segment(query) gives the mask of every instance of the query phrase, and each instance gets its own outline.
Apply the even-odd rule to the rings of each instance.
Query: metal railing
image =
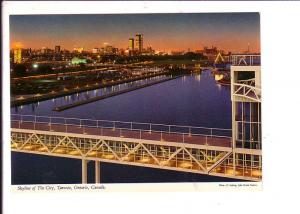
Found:
[[[242,96],[248,98],[253,99],[257,101],[260,101],[261,97],[261,89],[247,84],[234,83],[233,85],[234,87],[234,95]]]
[[[250,85],[251,86],[255,86],[255,78],[250,78],[252,79],[238,80],[237,83],[242,84]]]
[[[235,55],[231,55],[230,58],[231,65],[238,66],[252,66],[259,65],[261,64],[260,55],[252,54],[233,54]]]
[[[49,127],[45,131],[53,131],[55,126],[60,125],[60,132],[71,132],[76,128],[80,128],[81,134],[84,134],[92,129],[94,129],[97,134],[101,135],[105,135],[105,131],[113,130],[117,137],[123,137],[127,134],[134,134],[133,138],[144,139],[146,134],[152,134],[158,136],[160,140],[173,136],[176,142],[187,142],[189,137],[190,138],[194,136],[199,137],[203,137],[207,144],[209,144],[210,139],[215,138],[224,139],[231,142],[232,131],[230,129],[201,127],[160,124],[151,123],[129,122],[120,121],[100,120],[87,119],[75,118],[55,117],[31,115],[11,114],[12,128],[22,128],[22,124],[27,123],[25,122],[32,124],[26,129],[41,130],[39,126],[43,125]]]

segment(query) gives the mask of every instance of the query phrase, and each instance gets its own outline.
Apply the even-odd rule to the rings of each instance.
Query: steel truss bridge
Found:
[[[100,163],[104,162],[172,170],[247,180],[254,181],[260,181],[262,168],[261,163],[261,150],[249,148],[238,148],[232,144],[232,129],[225,129],[157,124],[100,120],[95,120],[72,118],[25,115],[12,114],[11,117],[11,151],[60,157],[82,159],[82,183],[87,183],[87,163],[90,161],[95,161],[95,183],[100,183]]]

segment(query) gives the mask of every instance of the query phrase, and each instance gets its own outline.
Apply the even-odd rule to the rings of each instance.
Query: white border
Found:
[[[3,118],[4,124],[3,129],[4,137],[3,146],[5,150],[3,157],[4,163],[4,213],[12,214],[19,213],[47,213],[62,212],[73,213],[104,212],[115,213],[119,212],[126,213],[159,213],[163,212],[194,213],[202,212],[217,213],[232,213],[275,212],[293,213],[297,212],[298,195],[291,195],[298,189],[299,173],[298,164],[299,160],[298,156],[300,143],[298,131],[300,118],[299,91],[299,74],[300,70],[296,63],[299,62],[300,38],[299,22],[300,18],[300,2],[294,2],[87,2],[3,2],[4,10],[2,16],[4,25],[3,32],[3,59],[7,59],[3,62],[3,93]],[[9,43],[8,14],[29,14],[33,13],[46,14],[79,13],[170,13],[183,12],[187,13],[198,12],[257,12],[261,12],[261,34],[263,103],[262,107],[263,125],[263,163],[264,191],[249,193],[231,193],[217,192],[200,194],[179,192],[155,193],[106,193],[87,193],[83,192],[79,194],[70,192],[55,194],[46,193],[24,194],[18,194],[10,192],[10,160],[9,137],[9,117],[10,113],[9,102],[9,63],[8,59]]]

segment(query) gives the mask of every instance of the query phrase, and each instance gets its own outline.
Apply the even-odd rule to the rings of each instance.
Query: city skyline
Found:
[[[17,43],[21,43],[24,48],[28,48],[39,49],[43,47],[53,48],[58,45],[63,49],[73,50],[76,47],[83,47],[87,50],[91,50],[96,47],[102,47],[103,43],[108,43],[116,47],[128,49],[128,39],[137,34],[144,34],[144,48],[150,46],[156,50],[163,51],[193,50],[198,50],[205,46],[215,46],[226,51],[241,52],[246,51],[250,43],[250,51],[255,52],[260,52],[260,36],[259,13],[205,13],[203,14],[140,14],[96,15],[19,15],[10,17],[10,44],[12,48]]]

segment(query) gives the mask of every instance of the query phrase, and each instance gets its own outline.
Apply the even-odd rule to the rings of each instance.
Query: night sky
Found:
[[[67,49],[71,50],[75,47],[83,47],[87,50],[97,47],[102,47],[104,42],[111,44],[119,48],[128,48],[128,39],[138,33],[144,34],[144,47],[150,46],[156,50],[164,51],[179,50],[198,50],[203,48],[203,46],[216,46],[227,51],[240,52],[247,50],[248,42],[250,45],[250,51],[255,52],[260,52],[260,22],[259,13],[224,13],[178,14],[145,14],[99,15],[18,15],[10,16],[11,48],[19,41],[25,48],[30,48],[39,49],[42,47],[46,47],[54,49],[54,45],[60,45],[62,49]]]

